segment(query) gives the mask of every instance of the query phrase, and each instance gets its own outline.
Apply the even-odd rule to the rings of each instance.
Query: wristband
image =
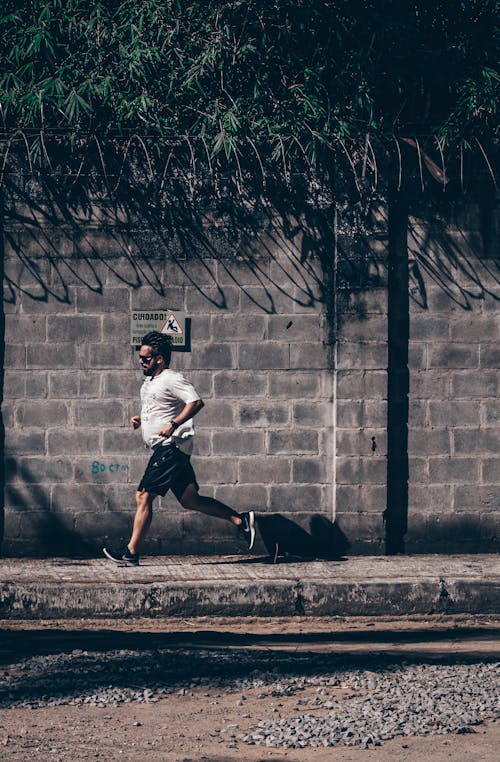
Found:
[[[173,420],[170,423],[170,424],[173,428],[175,431],[179,426],[180,424],[177,422]]]

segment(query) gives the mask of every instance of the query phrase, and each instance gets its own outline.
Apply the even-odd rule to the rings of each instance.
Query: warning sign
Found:
[[[186,340],[186,321],[184,312],[167,310],[134,310],[131,314],[131,345],[136,346],[140,346],[142,342],[142,338],[147,332],[156,331],[170,335],[173,347],[184,347]]]

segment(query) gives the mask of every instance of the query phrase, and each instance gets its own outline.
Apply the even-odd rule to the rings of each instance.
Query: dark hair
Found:
[[[166,367],[169,367],[171,356],[171,341],[170,336],[156,331],[152,331],[143,336],[142,341],[142,345],[151,346],[155,355],[161,355],[164,359]]]

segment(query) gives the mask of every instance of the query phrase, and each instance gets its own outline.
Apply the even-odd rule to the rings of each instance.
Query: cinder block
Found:
[[[378,512],[382,515],[387,506],[387,491],[385,485],[338,485],[336,502],[338,510],[345,511],[348,509],[365,513]]]
[[[290,345],[290,368],[295,369],[314,369],[321,370],[328,369],[330,364],[329,353],[329,347],[320,342],[316,342],[306,342]]]
[[[482,418],[484,425],[489,426],[498,426],[500,423],[500,404],[498,400],[486,402],[481,405],[482,413]],[[500,437],[500,430],[499,435]]]
[[[209,321],[206,321],[209,328],[209,336],[216,341],[264,341],[266,334],[266,318],[262,315],[249,315],[241,316],[237,314],[229,315],[223,315],[217,314],[210,317]],[[198,321],[194,320],[197,326]]]
[[[190,371],[188,374],[189,381],[194,385],[196,390],[203,400],[210,400],[213,396],[214,374],[211,372],[207,372],[199,370],[197,371]],[[211,405],[211,402],[207,403]]]
[[[228,401],[211,399],[206,405],[196,419],[200,426],[208,427],[212,429],[225,428],[234,426],[234,421],[235,415],[234,406]]]
[[[33,512],[47,512],[50,508],[50,487],[39,484],[34,484],[27,482],[22,482],[18,484],[8,484],[5,489],[5,498],[6,520],[9,514],[11,518],[13,512],[18,515],[22,512],[28,511]]]
[[[450,432],[444,428],[411,428],[408,433],[408,450],[411,455],[430,455],[432,454],[445,455],[451,454],[450,443]]]
[[[245,398],[252,397],[267,397],[268,374],[260,373],[255,373],[248,371],[225,371],[214,374],[213,379],[215,396],[232,397],[241,397]]]
[[[215,455],[240,455],[263,454],[265,445],[264,432],[251,430],[242,432],[242,431],[230,430],[226,432],[213,431],[212,442],[212,450]]]
[[[28,429],[20,431],[17,429],[7,428],[5,434],[5,455],[12,455],[28,454],[37,455],[45,455],[45,431],[33,430]]]
[[[28,369],[46,369],[50,370],[59,369],[73,369],[78,366],[78,349],[77,344],[70,342],[64,343],[51,343],[49,352],[47,346],[34,345],[28,344],[26,347],[26,365]]]
[[[46,339],[47,332],[46,323],[47,319],[45,316],[33,315],[17,315],[15,320],[9,318],[6,322],[6,326],[8,330],[5,337],[9,341],[22,343],[27,342],[33,343],[37,342],[43,343]]]
[[[30,399],[45,399],[48,395],[48,376],[46,372],[30,371],[26,371],[25,388],[26,397]]]
[[[409,483],[408,498],[409,511],[418,514],[428,514],[439,515],[453,510],[453,495],[452,488],[447,485],[425,485]]]
[[[299,402],[293,402],[293,421],[296,426],[310,426],[319,428],[324,427],[329,429],[333,426],[334,412],[332,402],[311,401],[307,403]]]
[[[88,400],[84,403],[78,402],[75,407],[76,422],[77,426],[90,426],[94,425],[100,428],[104,425],[124,426],[126,423],[125,418],[124,407],[121,402],[110,400]]]
[[[322,502],[321,498],[322,494],[320,486],[314,485],[283,485],[273,486],[269,486],[269,507],[271,511],[275,511],[280,513],[305,512],[317,513],[321,508]]]
[[[387,426],[387,401],[382,399],[383,400],[372,401],[374,400],[365,401],[363,407],[363,427],[375,428]]]
[[[131,301],[131,289],[126,287],[108,287],[103,288],[102,292],[85,287],[75,289],[76,299],[76,308],[79,315],[94,314],[101,314],[105,312],[117,312],[122,313],[121,318],[129,329],[129,321],[127,319],[132,308]],[[134,291],[133,296],[137,296]]]
[[[9,428],[13,428],[15,419],[15,409],[13,403],[3,402],[2,407],[2,420],[4,427]]]
[[[449,393],[450,373],[441,371],[431,370],[420,370],[416,369],[410,375],[410,394],[412,399],[427,399],[431,398],[440,399],[446,399]]]
[[[479,402],[465,401],[459,401],[455,400],[451,402],[439,400],[440,401],[430,401],[428,406],[429,414],[429,419],[431,426],[448,426],[450,427],[470,424],[477,427],[480,421],[480,415]]]
[[[269,286],[247,286],[240,293],[240,311],[242,315],[259,314],[265,313],[270,314],[276,314],[287,313],[293,310],[293,294],[288,291],[276,290],[270,283]]]
[[[237,480],[237,463],[235,457],[215,457],[217,456],[202,457],[198,456],[193,462],[195,469],[197,480],[200,485],[211,484],[221,485],[222,484],[235,484]]]
[[[296,458],[292,460],[292,482],[302,484],[302,483],[321,484],[329,483],[331,479],[330,475],[331,465],[327,462],[325,458],[309,458],[304,457],[300,458]]]
[[[194,348],[191,354],[186,354],[182,356],[185,369],[215,370],[226,369],[231,369],[235,367],[235,363],[234,359],[236,348],[229,342],[227,343],[209,343],[205,345]],[[181,358],[179,354],[179,361],[176,357],[176,368]]]
[[[66,403],[60,401],[50,400],[45,401],[31,402],[19,402],[16,407],[16,421],[19,426],[34,427],[39,427],[62,426],[68,423],[68,408]]]
[[[410,341],[447,341],[449,332],[450,322],[447,316],[434,315],[429,313],[423,314],[416,314],[414,311],[410,319]],[[463,336],[459,335],[455,338],[461,338],[463,341]]]
[[[85,398],[100,397],[101,395],[101,375],[99,372],[95,372],[91,370],[81,370],[78,375],[79,387],[78,395]]]
[[[284,425],[288,423],[290,416],[290,412],[288,407],[285,403],[280,405],[276,403],[272,405],[264,402],[258,403],[252,403],[248,402],[239,405],[239,421],[242,426],[268,427],[278,425]]]
[[[105,510],[117,514],[121,513],[133,519],[135,512],[135,496],[136,492],[135,485],[121,484],[109,484],[102,488],[103,499],[103,503]]]
[[[477,512],[484,510],[498,511],[500,504],[500,485],[480,485],[468,486],[456,485],[454,488],[454,509],[457,511],[467,511],[474,513],[474,517],[477,521]]]
[[[270,431],[267,436],[267,452],[272,455],[279,454],[318,453],[318,432],[304,428],[302,431],[285,429],[285,430]]]
[[[67,482],[71,482],[73,475],[73,468],[71,460],[67,457],[54,457],[50,458],[36,457],[23,457],[22,460],[17,462],[17,468],[16,472],[17,478],[26,483],[47,485],[52,483]]]
[[[99,431],[80,428],[66,429],[53,429],[48,431],[47,438],[47,450],[50,455],[68,454],[72,457],[83,454],[89,456],[93,459],[99,456],[100,451],[99,438]]]
[[[492,454],[497,455],[499,450],[499,441],[498,432],[494,429],[455,429],[453,433],[455,451],[457,455],[478,454]]]
[[[387,366],[387,345],[384,343],[371,343],[349,342],[340,341],[338,345],[337,356],[337,366],[339,370],[358,369],[371,369],[386,370]]]
[[[454,398],[458,398],[462,397],[466,398],[473,397],[495,397],[497,393],[498,379],[499,374],[493,371],[485,371],[479,374],[475,371],[463,371],[451,374],[451,392]]]
[[[338,399],[386,399],[387,395],[387,370],[379,371],[375,370],[369,371],[360,369],[356,370],[339,370],[337,373],[337,384],[336,393]]]
[[[336,478],[337,484],[349,484],[354,485],[365,484],[385,484],[387,479],[387,459],[383,456],[374,455],[362,458],[356,457],[337,457],[336,462]]]
[[[22,345],[5,343],[4,352],[4,362],[5,366],[12,370],[17,369],[25,369],[27,366],[27,348]],[[47,362],[46,354],[44,360]],[[37,348],[39,353],[40,351],[39,346]]]
[[[408,407],[408,421],[410,427],[421,428],[429,427],[428,405],[427,401],[420,399],[410,399]],[[393,408],[393,412],[396,412],[397,407],[395,402]],[[404,406],[404,402],[399,404]],[[404,417],[404,413],[402,413],[402,417]]]
[[[193,455],[208,455],[212,454],[212,433],[210,429],[204,429],[200,427],[195,422],[195,435],[193,443]],[[224,435],[221,431],[221,435],[224,436]]]
[[[129,321],[130,312],[123,311],[117,314],[103,314],[102,319],[102,340],[113,344],[116,349],[119,345],[119,351],[125,351],[130,344],[130,319]]]
[[[203,285],[196,288],[192,287],[187,289],[185,299],[186,311],[188,315],[206,314],[210,314],[217,310],[228,310],[232,312],[237,312],[239,305],[239,300],[240,290],[235,286]]]
[[[347,297],[347,303],[344,309],[346,313],[356,313],[360,315],[375,314],[387,314],[387,291],[384,287],[380,289],[372,289],[364,291],[357,291],[353,290],[348,292]]]
[[[99,344],[92,343],[83,345],[83,354],[82,359],[83,367],[94,370],[107,369],[114,369],[118,368],[131,369],[131,356],[125,351],[120,352],[112,343]]]
[[[49,315],[47,319],[47,336],[49,342],[69,342],[80,343],[84,341],[100,341],[102,337],[101,322],[101,318],[96,316],[78,315],[73,316],[67,315]]]
[[[238,459],[238,466],[239,482],[244,484],[249,483],[264,484],[289,483],[291,472],[291,462],[289,458],[276,456],[254,456],[252,457],[242,457]]]
[[[124,545],[130,538],[132,526],[132,515],[120,512],[100,511],[86,511],[78,512],[74,518],[74,528],[77,533],[88,542],[93,540],[96,545],[102,546],[109,545],[113,546],[118,545]]]
[[[48,390],[49,396],[53,399],[73,399],[78,397],[79,391],[79,371],[64,370],[59,372],[50,372],[48,375]]]
[[[339,429],[336,434],[337,448],[337,454],[341,456],[357,455],[366,456],[376,455],[379,456],[386,456],[387,452],[387,432],[383,429],[370,429],[347,430],[343,430]]]
[[[500,349],[498,343],[496,344],[482,344],[480,350],[480,368],[493,368],[497,369],[500,368]]]
[[[312,315],[281,314],[277,315],[270,315],[268,318],[268,339],[279,341],[286,343],[301,342],[320,342],[322,339],[320,323],[320,316],[317,314]]]
[[[238,352],[238,367],[244,370],[254,369],[256,370],[285,368],[289,368],[289,344],[283,345],[277,342],[264,342],[262,343],[240,344]]]
[[[429,458],[429,481],[432,483],[463,483],[472,482],[474,483],[479,481],[479,469],[480,463],[479,459],[447,457],[445,458]]]
[[[216,488],[214,497],[218,500],[240,512],[252,509],[258,511],[266,510],[268,504],[267,499],[267,487],[254,484],[246,485],[239,484],[235,485],[224,485]]]
[[[450,322],[450,337],[452,341],[457,340],[462,342],[467,341],[471,343],[483,343],[496,342],[500,337],[500,320],[498,316],[491,315],[485,316],[468,314],[467,317],[455,316],[454,320]]]
[[[229,285],[240,287],[251,286],[259,286],[263,277],[267,281],[269,269],[269,261],[268,257],[263,257],[257,261],[248,261],[245,259],[237,260],[231,259],[219,260],[217,264],[217,282],[224,286]]]
[[[478,367],[479,363],[479,347],[477,346],[461,343],[448,343],[444,345],[437,343],[433,343],[428,346],[428,362],[430,368],[469,368]]]
[[[413,372],[428,369],[428,346],[426,343],[414,342],[410,342],[408,350],[408,368]]]
[[[349,342],[356,342],[367,343],[374,341],[382,343],[387,341],[387,320],[385,316],[378,315],[354,314],[350,314],[345,317],[341,324],[339,332],[339,338],[344,341]]]
[[[103,514],[105,507],[105,487],[97,484],[85,484],[76,490],[74,484],[58,484],[51,487],[51,510],[58,513],[71,512],[83,513],[89,511],[95,512],[98,515]]]
[[[123,370],[119,371],[107,371],[102,374],[104,383],[104,393],[105,397],[122,399],[125,398],[133,398],[139,401],[140,388],[144,379],[142,373],[138,370]]]
[[[5,370],[4,372],[3,385],[3,400],[11,400],[24,398],[26,395],[26,373],[24,373],[22,378],[17,371]],[[46,374],[43,374],[43,375],[46,380]]]
[[[482,461],[482,482],[485,484],[496,484],[500,483],[500,457],[486,459]]]
[[[415,483],[428,483],[429,479],[428,470],[428,459],[424,457],[412,457],[408,459],[409,471],[409,481]]]
[[[337,405],[337,425],[341,428],[358,428],[362,426],[364,422],[364,404],[362,401],[354,400],[338,400]]]
[[[319,393],[320,384],[320,380],[317,372],[313,371],[298,372],[294,370],[288,370],[269,375],[269,395],[271,398],[282,397],[289,399],[302,399],[306,397],[311,400],[317,397]]]
[[[137,454],[142,450],[146,453],[146,457],[152,454],[150,450],[145,450],[142,438],[139,433],[134,431],[128,428],[106,429],[103,430],[103,455],[107,457],[113,457],[120,454]],[[99,457],[99,451],[96,447],[94,451],[97,458]],[[88,450],[89,454],[92,451]]]

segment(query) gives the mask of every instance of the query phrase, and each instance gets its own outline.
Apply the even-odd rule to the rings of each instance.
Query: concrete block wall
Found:
[[[407,549],[411,552],[494,552],[499,548],[500,468],[500,443],[498,395],[500,375],[499,364],[500,326],[498,260],[498,231],[492,230],[491,245],[488,249],[478,208],[470,208],[466,219],[462,216],[445,226],[433,227],[416,218],[411,221],[409,240],[411,253],[410,318],[409,493]]]
[[[102,215],[53,226],[33,216],[31,226],[10,222],[6,232],[5,273],[6,348],[3,410],[6,433],[5,533],[2,552],[7,555],[94,554],[104,542],[121,542],[129,536],[134,509],[134,492],[148,458],[139,434],[128,429],[129,417],[136,412],[142,375],[129,340],[129,317],[132,309],[169,308],[183,310],[192,321],[192,352],[173,354],[173,365],[191,377],[207,405],[197,418],[194,463],[202,491],[241,509],[252,507],[264,513],[280,513],[308,529],[314,515],[337,521],[350,543],[350,553],[384,553],[385,545],[384,513],[387,505],[387,223],[382,213],[361,245],[347,235],[340,235],[335,283],[315,259],[303,258],[299,233],[291,241],[277,233],[254,240],[246,254],[226,250],[208,258],[196,249],[186,255],[169,235],[102,225]],[[499,280],[494,258],[498,229],[485,238],[478,216],[471,215],[439,229],[412,219],[410,228],[409,447],[409,497],[406,548],[409,552],[498,550],[498,400]],[[159,500],[145,553],[233,553],[240,549],[231,526],[181,509],[173,498]]]
[[[338,523],[350,541],[350,553],[384,553],[385,543],[384,512],[387,504],[387,224],[385,214],[378,214],[372,224],[371,234],[364,236],[362,241],[353,240],[350,236],[339,236],[339,257],[337,277],[337,302],[335,376],[336,417],[335,434],[335,510]]]
[[[191,320],[191,353],[174,352],[172,366],[187,373],[207,404],[196,420],[197,437],[193,461],[202,491],[237,508],[281,513],[306,527],[312,515],[332,518],[333,420],[331,376],[321,272],[317,263],[300,261],[300,240],[283,243],[256,240],[251,259],[182,257],[162,237],[101,228],[91,221],[79,235],[64,227],[36,229],[29,234],[12,223],[6,235],[6,353],[4,410],[6,435],[5,533],[2,552],[7,555],[83,554],[99,552],[102,543],[117,543],[128,539],[134,511],[134,492],[148,458],[139,433],[128,429],[129,416],[137,412],[142,374],[130,341],[129,322],[132,309],[170,308],[184,311]],[[237,552],[242,549],[230,524],[183,510],[169,495],[158,502],[145,553],[188,553]]]

